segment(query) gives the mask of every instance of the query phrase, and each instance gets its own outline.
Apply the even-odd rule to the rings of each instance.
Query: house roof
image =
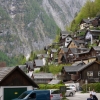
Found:
[[[80,44],[84,44],[86,43],[82,40],[73,40],[73,41],[78,47]]]
[[[22,71],[26,72],[27,70],[26,65],[18,65],[18,66]]]
[[[61,33],[60,31],[61,35],[66,35],[66,36],[70,34],[66,31],[61,31]]]
[[[92,62],[91,62],[85,65],[73,66],[65,66],[64,69],[66,72],[76,72],[81,71],[89,66],[95,62],[96,61]]]
[[[17,66],[15,67],[4,67],[0,68],[0,84],[7,78],[9,77],[10,79],[9,75],[11,75],[14,71],[18,70],[23,76],[24,74],[24,76],[28,81],[29,82],[31,83],[33,87],[38,87],[38,85],[30,78]]]
[[[82,22],[89,24],[91,22],[89,20],[91,19],[82,19],[81,23]]]
[[[77,48],[69,48],[73,54],[76,53],[77,53]]]
[[[82,61],[78,61],[74,63],[73,62],[72,66],[82,65],[86,64]]]
[[[53,78],[53,74],[51,73],[33,73],[34,79],[52,79]]]
[[[45,58],[49,57],[48,54],[37,54],[37,58],[38,56],[39,58],[43,56]]]
[[[31,68],[29,69],[34,69],[33,65],[33,61],[29,61],[25,63],[27,64],[26,65],[29,67]]]
[[[47,84],[57,84],[61,82],[61,80],[54,79],[52,80]]]
[[[55,52],[54,53],[58,51],[55,49],[51,49],[51,52]]]
[[[35,59],[35,62],[36,66],[43,66],[43,60],[39,59]]]
[[[67,37],[68,35],[69,37],[69,33],[66,31],[62,31],[60,32],[61,34],[61,38],[63,39]]]
[[[100,34],[100,30],[90,30],[90,31],[93,37],[94,36],[99,36]]]
[[[93,48],[95,49],[93,50],[100,51],[100,46],[94,46]]]
[[[64,48],[60,48],[65,52],[69,52],[68,51],[69,48],[63,47]]]
[[[79,44],[85,44],[84,40],[72,40],[68,45],[67,47],[69,47],[72,42],[74,42],[74,43],[77,47],[81,45]]]
[[[2,81],[2,79],[8,75],[14,68],[15,67],[1,67],[0,70],[0,81]]]
[[[79,53],[77,52],[73,54],[77,55],[85,54],[89,53],[89,51],[86,51],[82,52]]]

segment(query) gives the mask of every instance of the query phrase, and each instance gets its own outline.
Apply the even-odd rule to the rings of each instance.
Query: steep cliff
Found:
[[[65,26],[70,23],[70,22],[74,17],[77,12],[78,12],[85,2],[86,0],[63,0],[0,0],[0,50],[4,51],[5,52],[10,56],[15,55],[23,54],[27,57],[29,56],[30,52],[34,50],[41,49],[46,45],[50,44],[56,33],[57,27],[59,27],[63,30],[65,30]]]

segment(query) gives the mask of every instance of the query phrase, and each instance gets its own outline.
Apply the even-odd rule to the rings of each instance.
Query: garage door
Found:
[[[20,94],[27,90],[27,88],[4,88],[4,100],[11,100],[18,97]]]

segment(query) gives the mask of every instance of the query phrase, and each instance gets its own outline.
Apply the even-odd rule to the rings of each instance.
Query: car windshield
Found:
[[[60,90],[53,90],[52,89],[51,94],[59,94],[60,92]]]
[[[19,99],[23,99],[30,93],[27,92],[25,92],[21,94],[18,98]]]
[[[66,88],[66,90],[73,90],[70,88]]]

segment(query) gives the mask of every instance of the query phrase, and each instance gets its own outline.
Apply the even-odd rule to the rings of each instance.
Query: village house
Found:
[[[65,64],[70,63],[74,63],[76,61],[80,61],[81,60],[86,62],[87,63],[95,60],[96,59],[96,55],[97,55],[99,51],[93,48],[89,49],[90,48],[61,48],[58,53],[58,62],[59,64],[63,63],[67,63]]]
[[[63,67],[61,72],[62,74],[61,73],[63,81],[70,81],[79,82],[81,86],[83,84],[84,84],[87,79],[88,84],[89,83],[91,83],[100,82],[100,61],[100,57],[98,57],[99,59],[96,60],[98,61],[94,61],[87,64],[79,65],[69,66],[65,66]]]
[[[20,94],[27,90],[31,90],[35,88],[38,88],[38,85],[30,78],[17,66],[18,67],[4,67],[0,68],[0,100],[8,100],[9,97],[9,100],[11,100],[18,97]]]
[[[67,47],[68,48],[81,48],[85,47],[85,42],[82,40],[72,40]]]
[[[90,21],[89,17],[88,19],[82,19],[80,22],[80,30],[84,29],[89,27]]]
[[[64,47],[62,49],[61,47],[59,51],[58,52],[58,62],[59,64],[64,63],[68,63],[67,58],[66,60],[67,51],[68,53],[68,48]]]
[[[72,41],[72,37],[71,36],[68,32],[64,31],[61,31],[60,33],[60,37],[59,42],[61,47],[62,46],[67,47],[68,44]]]

